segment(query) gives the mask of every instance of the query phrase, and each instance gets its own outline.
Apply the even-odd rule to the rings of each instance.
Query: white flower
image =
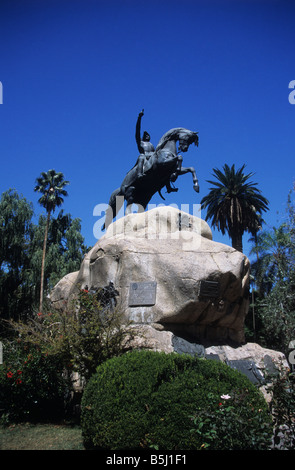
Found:
[[[222,394],[221,399],[223,399],[227,400],[231,398],[231,396],[229,395],[223,395]]]

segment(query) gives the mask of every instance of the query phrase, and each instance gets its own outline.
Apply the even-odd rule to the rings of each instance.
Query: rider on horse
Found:
[[[144,131],[142,139],[141,138],[141,120],[144,113],[144,109],[139,113],[136,125],[136,136],[135,134],[138,149],[140,153],[136,164],[137,166],[137,173],[138,177],[142,177],[144,174],[144,164],[147,159],[148,161],[150,157],[155,150],[153,145],[150,141],[150,136],[148,132]]]
[[[148,132],[144,131],[143,135],[141,140],[141,120],[144,113],[144,108],[139,114],[136,125],[136,131],[135,136],[138,149],[140,154],[136,163],[137,169],[137,174],[138,178],[144,177],[144,170],[145,162],[149,160],[151,156],[155,151],[154,145],[150,142],[150,136]],[[171,176],[173,177],[167,182],[166,187],[168,193],[178,191],[178,189],[171,186],[170,181],[175,181],[177,177],[176,174]],[[181,167],[182,157],[179,157],[179,168]]]

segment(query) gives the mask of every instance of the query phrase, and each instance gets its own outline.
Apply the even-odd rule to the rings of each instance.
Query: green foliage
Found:
[[[273,419],[274,429],[274,444],[279,446],[282,445],[285,450],[293,450],[295,443],[295,377],[294,373],[288,373],[288,374],[273,376],[268,389],[272,396],[271,404],[271,411]]]
[[[220,450],[265,450],[270,448],[272,429],[270,421],[267,416],[265,408],[258,408],[254,406],[254,402],[248,401],[249,390],[244,390],[237,393],[235,392],[230,395],[221,395],[219,402],[210,391],[208,395],[208,401],[209,405],[206,409],[198,407],[197,411],[193,418],[194,427],[191,432],[198,434],[202,441],[201,449]]]
[[[40,192],[43,196],[38,200],[39,204],[45,208],[47,213],[47,219],[44,234],[43,250],[42,254],[40,288],[40,293],[39,312],[43,312],[44,283],[45,257],[46,253],[49,225],[51,213],[55,211],[55,208],[60,206],[64,201],[62,196],[67,196],[67,192],[64,188],[69,182],[64,180],[64,176],[61,172],[57,173],[52,169],[46,173],[42,172],[40,177],[36,181],[37,184],[34,190]]]
[[[87,446],[102,449],[124,449],[155,448],[161,450],[180,450],[201,449],[205,441],[202,434],[198,432],[200,421],[195,421],[195,428],[192,432],[193,423],[192,419],[197,420],[196,410],[211,411],[220,401],[223,394],[243,394],[243,399],[236,404],[235,408],[243,419],[243,427],[237,429],[233,427],[230,439],[235,440],[236,447],[244,446],[245,435],[253,426],[261,439],[269,420],[266,404],[262,396],[246,377],[222,363],[196,358],[186,355],[160,353],[149,351],[131,351],[120,357],[111,359],[99,366],[87,385],[83,395],[81,421],[83,436]],[[258,413],[262,420],[253,424],[253,418]],[[254,444],[247,441],[250,449]],[[225,421],[232,418],[225,416]],[[223,440],[225,450],[227,445]]]
[[[84,239],[81,233],[81,222],[79,218],[72,219],[71,214],[64,214],[63,210],[60,210],[56,217],[51,217],[48,232],[48,238],[44,274],[44,286],[45,292],[50,291],[62,277],[71,272],[79,270],[81,263],[88,248],[84,243]],[[46,223],[46,218],[41,215],[38,221],[38,225],[34,225],[34,236],[32,240],[30,249],[31,253],[30,273],[32,281],[37,288],[34,289],[36,293],[35,297],[36,301],[40,288],[40,279],[44,232]]]
[[[255,236],[262,223],[261,211],[268,211],[268,201],[256,187],[257,183],[249,182],[249,178],[254,175],[252,173],[245,175],[244,172],[245,164],[237,172],[234,165],[231,167],[225,164],[222,171],[216,168],[212,170],[217,181],[207,181],[215,186],[210,189],[210,193],[201,200],[202,208],[207,208],[206,220],[212,219],[212,225],[223,233],[227,232],[232,241],[232,246],[242,252],[242,236],[244,232],[248,232]]]
[[[33,205],[12,189],[3,193],[0,200],[0,319],[25,319],[36,309],[39,296],[44,233],[46,224],[46,217],[40,216],[37,224],[33,224]],[[84,240],[81,234],[81,223],[79,219],[74,219],[69,215],[60,211],[56,218],[51,218],[48,231],[48,244],[44,275],[44,288],[46,293],[67,273],[78,270],[85,254],[88,249],[84,244]]]
[[[13,421],[51,420],[60,419],[63,415],[65,407],[65,399],[69,390],[69,384],[63,370],[61,362],[59,357],[42,353],[39,349],[28,345],[19,340],[14,341],[4,341],[4,349],[3,353],[4,361],[0,368],[0,408],[2,412],[2,423]]]
[[[97,365],[114,356],[119,355],[126,351],[133,336],[133,330],[129,328],[129,324],[123,322],[123,317],[121,312],[115,308],[102,307],[99,295],[92,295],[86,290],[81,290],[76,301],[74,301],[71,310],[53,310],[43,313],[39,313],[25,322],[10,322],[12,327],[26,343],[36,346],[45,354],[53,357],[58,356],[61,363],[65,369],[78,372],[86,381],[95,372]]]
[[[54,212],[55,208],[60,206],[64,202],[63,197],[67,196],[67,191],[63,188],[70,183],[64,180],[64,176],[62,172],[57,172],[53,169],[46,172],[42,172],[40,176],[36,179],[36,185],[34,189],[36,192],[40,192],[42,195],[38,201],[40,205],[44,207],[48,213]]]
[[[104,307],[101,304],[101,300],[99,294],[92,294],[85,290],[79,292],[78,303],[79,308],[76,321],[72,315],[71,327],[67,329],[73,357],[73,361],[82,376],[86,379],[90,378],[95,371],[97,366],[113,356],[118,356],[127,350],[134,335],[133,331],[130,327],[131,323],[124,321],[123,314],[119,309],[108,306]]]
[[[294,205],[289,196],[288,209],[288,217],[284,223],[277,228],[270,230],[264,231],[258,234],[251,252],[256,255],[256,259],[252,264],[252,269],[253,281],[252,286],[254,301],[254,309],[257,327],[256,337],[259,342],[269,348],[276,349],[287,353],[289,342],[295,339],[295,219],[295,212]]]
[[[280,226],[278,228],[274,227],[270,230],[263,231],[258,234],[254,245],[251,250],[250,254],[257,254],[257,260],[252,263],[252,272],[255,277],[255,281],[258,293],[261,297],[268,295],[276,284],[284,279],[288,273],[290,262],[292,263],[292,255],[290,255],[291,236],[288,225],[284,223]]]
[[[4,318],[8,318],[28,309],[30,304],[30,288],[28,284],[26,274],[29,269],[30,259],[30,244],[33,234],[33,226],[32,221],[33,211],[32,204],[22,197],[15,191],[10,189],[2,194],[0,201],[0,296],[1,300],[0,305],[0,317]]]

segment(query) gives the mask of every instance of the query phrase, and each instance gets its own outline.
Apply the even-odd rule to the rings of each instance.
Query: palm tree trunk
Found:
[[[51,214],[50,210],[47,215],[47,218],[45,230],[43,248],[42,260],[41,271],[41,279],[40,292],[40,296],[39,313],[43,313],[43,301],[44,281],[44,274],[45,262],[46,248],[48,235],[49,223]]]
[[[235,234],[231,236],[232,242],[232,247],[238,251],[241,251],[239,252],[243,253],[243,247],[242,238],[242,234],[238,233],[235,233]]]

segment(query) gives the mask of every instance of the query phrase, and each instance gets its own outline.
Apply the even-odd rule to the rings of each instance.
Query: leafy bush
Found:
[[[3,350],[4,361],[0,368],[0,408],[2,412],[2,423],[10,421],[25,420],[29,421],[34,420],[59,419],[64,415],[65,403],[65,398],[68,392],[68,382],[66,378],[63,374],[63,368],[59,357],[51,355],[43,354],[38,348],[26,345],[21,342],[11,341],[5,341]]]
[[[287,373],[282,375],[278,374],[271,380],[268,389],[272,396],[270,406],[273,419],[274,431],[273,439],[275,448],[287,450],[293,450],[295,445],[295,373]]]
[[[134,335],[133,330],[123,320],[123,314],[114,307],[105,304],[100,292],[90,293],[87,288],[79,291],[70,309],[58,310],[51,309],[47,312],[37,314],[25,322],[10,321],[11,326],[27,343],[37,346],[42,352],[52,356],[58,355],[65,368],[70,367],[87,381],[89,377],[95,373],[97,365],[114,356],[119,355],[129,349],[129,344]]]
[[[5,362],[0,368],[0,409],[5,417],[11,420],[24,418],[28,419],[59,416],[66,410],[64,406],[64,394],[69,395],[73,388],[72,380],[77,378],[72,372],[76,372],[87,382],[88,378],[95,372],[97,365],[113,356],[117,356],[128,350],[129,344],[135,333],[123,322],[122,314],[110,305],[109,299],[102,298],[99,292],[92,294],[86,289],[80,291],[71,311],[63,310],[53,310],[32,316],[24,322],[11,320],[7,323],[12,331],[11,336],[18,334],[19,340],[6,341],[4,353]],[[71,405],[67,401],[66,406]]]
[[[259,438],[269,440],[269,432],[265,434],[265,430],[270,420],[265,401],[254,385],[250,383],[246,377],[222,363],[174,353],[170,354],[148,351],[132,351],[120,357],[113,358],[98,367],[96,374],[88,381],[82,401],[81,426],[86,446],[102,449],[120,450],[152,447],[161,450],[184,450],[204,448],[204,439],[203,432],[199,432],[203,413],[212,412],[212,408],[219,404],[223,395],[238,395],[243,398],[233,404],[235,412],[243,421],[243,425],[238,428],[232,426],[224,431],[233,434],[235,448],[255,448],[255,442],[247,439],[248,431],[254,428]],[[230,426],[231,415],[224,417]],[[223,439],[224,448],[227,448]],[[260,417],[255,421],[255,416]]]
[[[202,442],[201,448],[219,450],[265,450],[270,448],[271,440],[271,426],[263,408],[254,407],[254,403],[248,402],[249,389],[238,393],[235,392],[230,395],[221,395],[220,401],[216,400],[212,393],[208,393],[208,400],[210,404],[205,410],[199,406],[196,413],[193,417],[194,428],[192,430],[200,435]]]

